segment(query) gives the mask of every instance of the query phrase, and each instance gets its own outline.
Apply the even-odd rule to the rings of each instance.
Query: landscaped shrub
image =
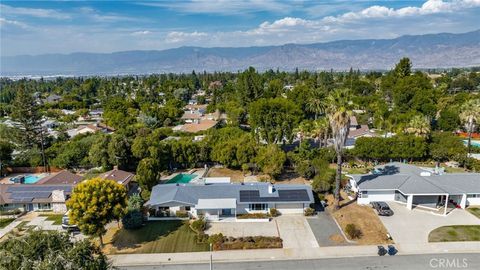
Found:
[[[269,218],[269,215],[264,213],[249,213],[247,214],[243,214],[237,215],[237,218],[240,219],[264,219]]]
[[[122,223],[124,228],[128,230],[138,229],[142,227],[143,223],[143,216],[142,212],[138,209],[129,209],[127,213],[122,219]]]
[[[356,239],[361,237],[362,233],[355,225],[350,223],[351,224],[347,224],[345,228],[345,232],[350,239]]]
[[[181,218],[185,218],[189,217],[188,212],[184,210],[178,210],[178,212],[177,210],[175,214],[176,216],[177,217]]]
[[[283,248],[283,242],[281,238],[277,237],[253,236],[255,237],[241,237],[237,238],[231,237],[226,237],[220,234],[210,236],[209,242],[212,243],[214,250],[227,250],[250,249],[277,248]]]
[[[206,227],[206,221],[203,219],[199,219],[194,221],[193,221],[190,226],[197,234],[203,233],[205,231]]]
[[[313,216],[315,214],[315,210],[314,209],[309,207],[310,208],[306,208],[304,211],[304,215],[307,216]]]
[[[22,213],[23,212],[19,209],[13,209],[15,210],[10,210],[4,211],[0,210],[0,215],[3,215],[1,216],[6,215],[4,216],[11,215],[18,215]]]
[[[278,210],[275,208],[270,208],[270,215],[271,217],[275,217],[279,215],[280,214]]]

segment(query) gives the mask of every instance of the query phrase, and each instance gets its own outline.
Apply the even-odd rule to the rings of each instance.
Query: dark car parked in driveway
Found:
[[[393,212],[388,205],[384,202],[372,202],[372,207],[377,211],[378,215],[383,216],[392,216],[393,214]]]

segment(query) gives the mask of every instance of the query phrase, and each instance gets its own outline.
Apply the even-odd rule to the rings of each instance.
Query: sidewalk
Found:
[[[377,246],[336,246],[334,247],[324,247],[304,249],[270,249],[248,250],[216,251],[212,253],[214,262],[231,262],[254,261],[285,260],[319,259],[326,258],[358,257],[365,256],[377,256]],[[206,263],[210,262],[210,252],[194,252],[190,253],[165,253],[143,254],[109,255],[112,261],[114,266],[158,265],[165,264],[173,264]],[[421,245],[394,245],[398,250],[398,255],[417,254],[459,253],[480,253],[480,242],[457,242],[453,243],[436,243]]]

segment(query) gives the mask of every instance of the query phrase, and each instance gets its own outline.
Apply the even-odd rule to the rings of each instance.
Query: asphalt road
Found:
[[[289,269],[300,270],[313,270],[324,269],[335,270],[339,269],[382,270],[413,270],[436,269],[460,269],[467,270],[480,269],[480,254],[438,254],[436,255],[400,255],[388,257],[357,257],[349,258],[327,259],[303,260],[275,261],[251,262],[225,263],[213,263],[213,269],[218,270],[285,270]],[[185,264],[183,265],[136,266],[134,267],[121,267],[118,269],[133,270],[151,270],[155,269],[178,270],[209,270],[209,264]]]

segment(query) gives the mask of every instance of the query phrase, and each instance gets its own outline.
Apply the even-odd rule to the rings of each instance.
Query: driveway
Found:
[[[316,216],[307,219],[312,231],[315,236],[319,246],[329,246],[352,245],[345,241],[343,235],[330,214],[325,211],[321,211],[323,212],[318,212]]]
[[[318,243],[311,229],[309,224],[306,219],[303,215],[286,215],[275,218],[280,236],[283,240],[283,244],[284,248],[312,248],[319,247]]]
[[[237,237],[256,236],[278,236],[278,232],[275,221],[268,222],[212,222],[208,223],[208,229],[204,232],[207,234],[216,234],[221,233],[225,236]]]
[[[274,218],[271,222],[212,222],[208,224],[208,228],[204,233],[211,234],[221,233],[226,236],[238,237],[253,236],[278,236],[282,238],[284,248],[306,248],[319,247],[315,237],[306,219],[303,215],[286,215]]]
[[[442,226],[453,225],[480,225],[480,219],[477,218],[463,209],[454,209],[446,216],[441,216],[425,211],[417,209],[409,210],[403,205],[392,202],[387,204],[389,204],[390,208],[394,211],[394,215],[390,217],[380,217],[380,219],[383,223],[395,242],[398,244],[408,244],[412,245],[417,244],[424,244],[428,243],[428,234],[434,229]]]

